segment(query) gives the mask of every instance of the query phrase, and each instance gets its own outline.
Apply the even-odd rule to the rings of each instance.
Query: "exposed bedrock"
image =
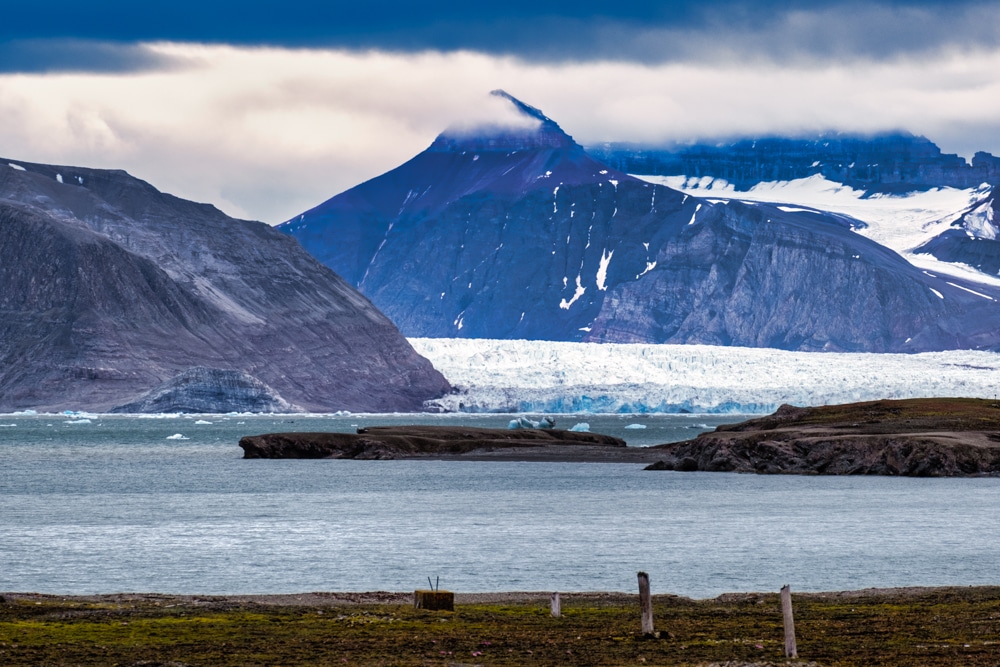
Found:
[[[796,408],[784,406],[771,416],[732,425],[726,425],[687,441],[653,447],[662,453],[662,459],[647,468],[653,470],[741,472],[776,474],[878,475],[930,477],[1000,475],[1000,404],[974,399],[914,399],[905,401],[882,401],[821,408]]]
[[[592,433],[584,433],[550,429],[524,429],[512,430],[435,426],[395,426],[359,429],[359,433],[277,433],[243,437],[238,444],[244,451],[244,458],[299,458],[388,459],[457,456],[477,451],[562,447],[568,457],[573,458],[572,448],[577,447],[620,450],[621,454],[627,449],[625,442],[615,437]]]

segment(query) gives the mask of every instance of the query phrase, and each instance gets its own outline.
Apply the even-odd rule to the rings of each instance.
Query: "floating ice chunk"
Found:
[[[581,422],[576,424],[569,429],[572,432],[590,432],[590,427],[589,423],[585,422]]]
[[[194,422],[194,424],[199,425],[209,425],[213,424],[213,422],[204,420],[198,420]]]
[[[17,426],[17,424],[12,424],[14,423],[10,424],[0,424],[0,428],[12,428]]]
[[[602,175],[604,175],[608,174],[608,170],[601,170],[599,173]]]
[[[647,426],[643,424],[635,423],[625,425],[624,429],[635,430],[643,430],[647,428]]]
[[[27,410],[19,411],[13,413],[14,415],[21,416],[33,416],[39,414],[36,410],[28,409]]]
[[[26,171],[26,170],[23,166],[13,163],[8,163],[8,166],[16,170],[21,171]]]
[[[82,419],[70,420],[63,422],[66,424],[89,424],[93,422],[90,419],[84,418]]]
[[[508,430],[529,429],[552,429],[555,425],[555,421],[550,417],[545,417],[538,421],[531,420],[525,417],[520,417],[510,421],[508,425]]]
[[[167,436],[166,440],[189,440],[189,438],[184,436],[183,434],[177,433],[170,436]]]

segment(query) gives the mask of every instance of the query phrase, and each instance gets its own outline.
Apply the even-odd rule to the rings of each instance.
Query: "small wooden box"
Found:
[[[416,590],[414,593],[414,606],[416,609],[437,610],[454,611],[454,596],[453,592],[440,590]]]

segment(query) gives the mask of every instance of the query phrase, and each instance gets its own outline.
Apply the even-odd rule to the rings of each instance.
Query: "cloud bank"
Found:
[[[1000,94],[1000,47],[948,47],[929,57],[898,54],[891,58],[793,59],[783,62],[753,58],[710,57],[655,63],[620,60],[543,61],[471,51],[402,52],[201,45],[161,42],[133,46],[150,62],[170,64],[129,70],[0,73],[0,154],[11,159],[125,169],[159,188],[186,198],[214,203],[230,214],[278,223],[402,162],[429,145],[439,132],[495,116],[488,91],[500,87],[546,113],[584,145],[610,141],[664,142],[723,136],[904,129],[930,137],[948,151],[969,155],[977,149],[1000,153],[1000,121],[994,109]]]

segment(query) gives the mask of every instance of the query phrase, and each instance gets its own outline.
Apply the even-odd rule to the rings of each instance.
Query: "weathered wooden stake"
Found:
[[[654,631],[653,615],[650,591],[650,585],[648,573],[643,572],[638,572],[638,582],[640,602],[642,631],[643,635],[652,635]]]
[[[797,658],[797,650],[793,615],[791,598],[789,585],[786,585],[781,588],[781,602],[783,615],[785,638],[785,658]]]
[[[551,611],[551,615],[556,618],[561,618],[561,607],[560,594],[557,592],[553,592],[551,595],[550,605]]]

